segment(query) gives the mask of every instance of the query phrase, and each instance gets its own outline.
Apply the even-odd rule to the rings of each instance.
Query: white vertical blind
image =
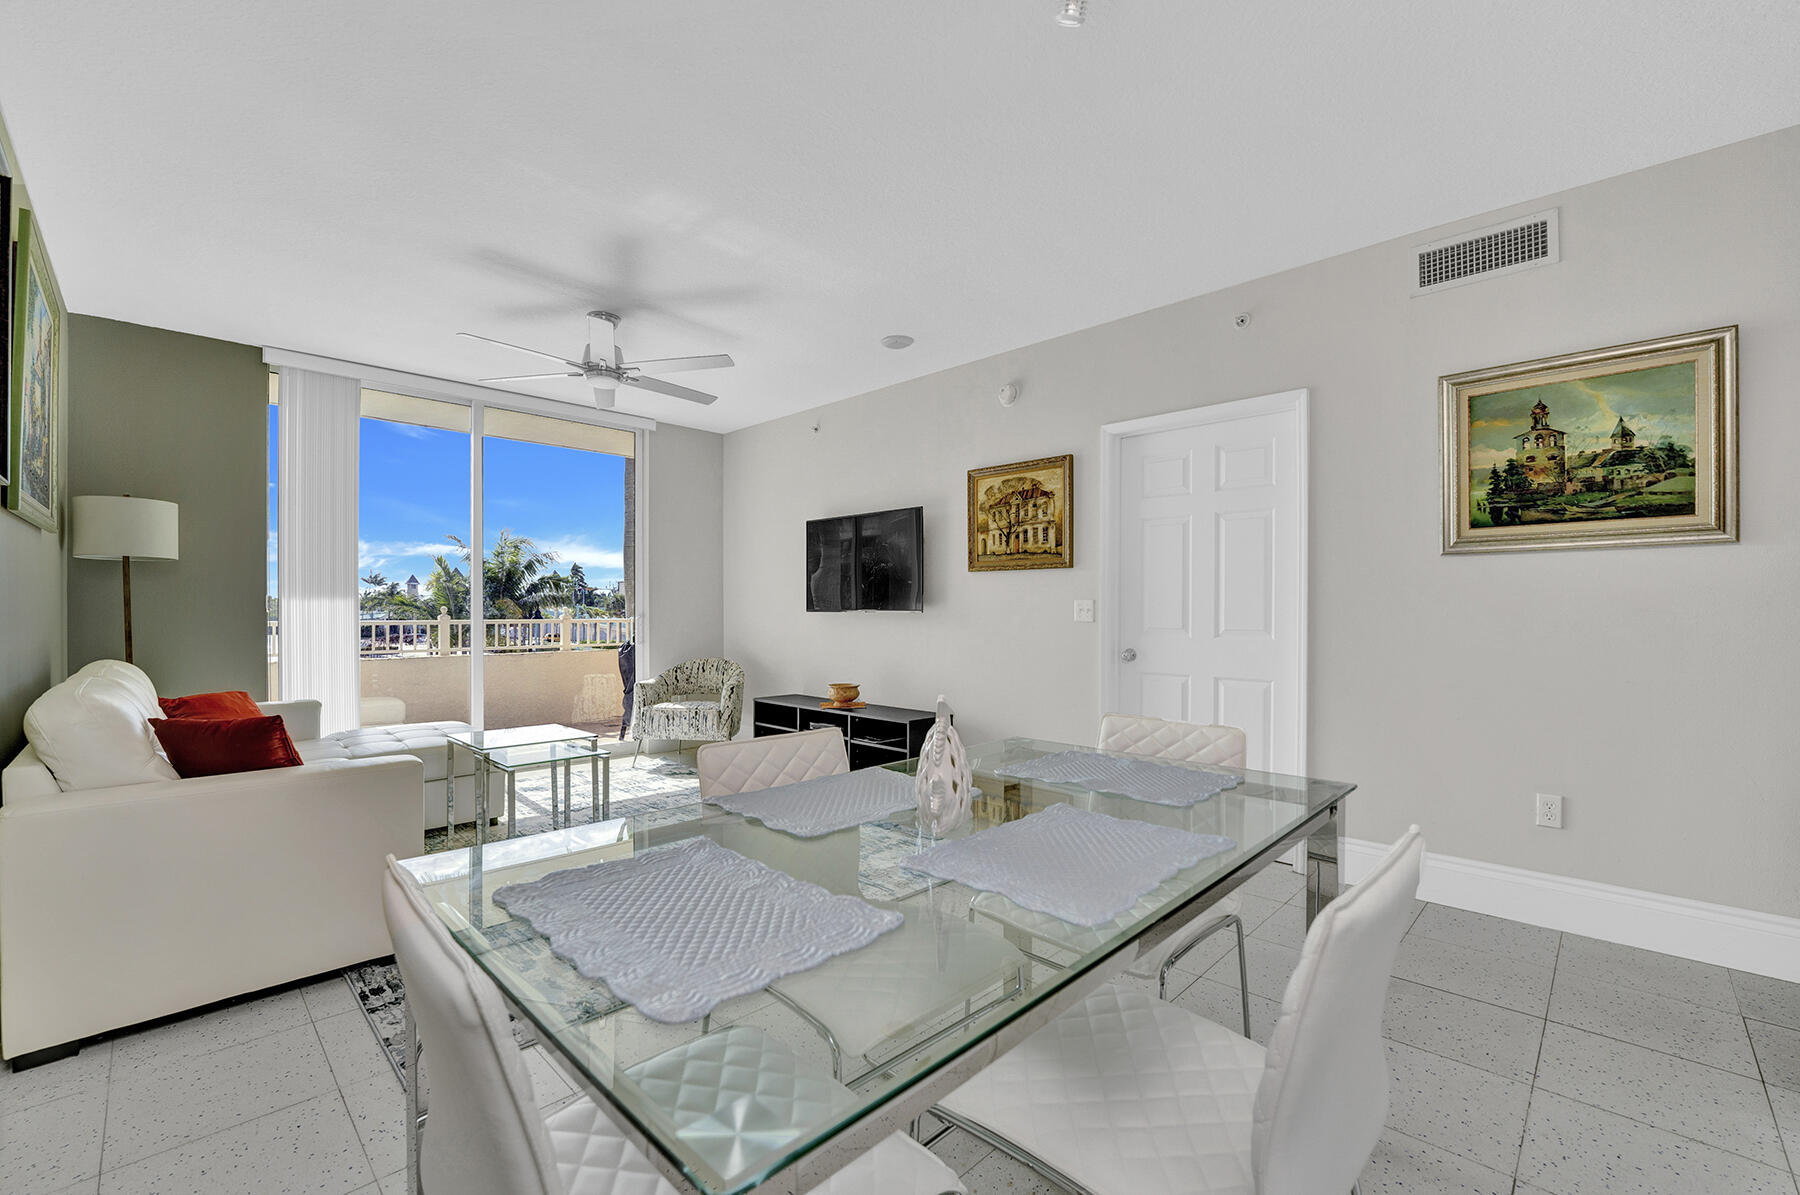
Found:
[[[279,400],[278,588],[282,639],[282,691],[285,699],[316,699],[322,703],[321,729],[324,734],[358,727],[360,720],[358,593],[358,464],[360,380],[286,367],[280,369]]]

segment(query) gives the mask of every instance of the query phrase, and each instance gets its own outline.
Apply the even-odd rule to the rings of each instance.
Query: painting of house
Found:
[[[968,475],[969,569],[975,571],[1072,566],[1071,520],[1072,456],[1064,456],[971,470]]]

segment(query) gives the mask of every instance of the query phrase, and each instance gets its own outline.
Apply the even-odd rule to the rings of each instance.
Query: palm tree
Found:
[[[430,613],[433,617],[439,609],[447,612],[451,618],[460,620],[470,618],[469,587],[466,573],[454,567],[444,554],[434,556],[434,567],[424,586],[429,596]]]
[[[483,580],[485,617],[521,619],[542,617],[543,607],[567,604],[570,587],[568,579],[550,570],[559,558],[556,553],[539,549],[533,540],[502,529],[484,559]],[[472,553],[468,544],[458,536],[447,537],[459,550],[465,565],[472,561]]]

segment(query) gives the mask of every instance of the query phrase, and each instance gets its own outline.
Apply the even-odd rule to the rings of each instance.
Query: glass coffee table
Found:
[[[558,724],[546,724],[522,727],[450,732],[446,737],[446,833],[456,825],[454,813],[456,788],[455,752],[459,747],[475,756],[476,814],[476,843],[486,842],[488,808],[488,782],[492,771],[499,770],[507,776],[507,837],[512,837],[516,819],[516,773],[546,766],[551,772],[553,828],[557,823],[558,767],[562,772],[561,797],[568,816],[561,823],[567,826],[572,820],[572,765],[583,760],[589,763],[593,816],[597,821],[610,816],[610,750],[601,747],[599,734]]]

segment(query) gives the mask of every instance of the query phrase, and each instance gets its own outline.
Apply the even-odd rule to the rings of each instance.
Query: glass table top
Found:
[[[845,1127],[905,1094],[1111,958],[1179,908],[1184,918],[1240,882],[1301,836],[1317,832],[1353,784],[1219,768],[1242,777],[1241,785],[1187,807],[1160,805],[1068,784],[997,776],[994,770],[1077,746],[1016,737],[967,749],[978,794],[971,820],[937,841],[919,830],[911,810],[805,840],[697,801],[672,822],[667,808],[637,820],[630,816],[405,861],[439,918],[591,1091],[663,1153],[698,1191],[714,1195],[744,1192],[823,1145]],[[553,954],[544,938],[494,904],[492,891],[559,871],[655,851],[700,835],[790,875],[904,914],[903,927],[843,956],[717,1006],[707,1020],[672,1026],[651,1020]],[[1044,914],[1005,916],[1006,899],[905,869],[901,861],[925,848],[1028,816],[1057,803],[1233,840],[1237,845],[1180,872],[1114,921],[1095,927],[1066,927]],[[799,1056],[801,1066],[846,1083],[847,1097],[698,1118],[689,1106],[671,1107],[665,1085],[641,1081],[651,1058],[661,1065],[700,1038],[752,1025]],[[916,760],[890,767],[911,773]]]
[[[489,747],[482,752],[490,765],[505,771],[512,771],[562,763],[582,762],[610,758],[611,750],[593,743],[589,735],[578,741],[560,741],[508,747]]]
[[[597,733],[557,724],[545,724],[531,726],[482,730],[451,731],[446,734],[447,741],[484,753],[499,749],[577,740],[584,741],[598,741]]]

